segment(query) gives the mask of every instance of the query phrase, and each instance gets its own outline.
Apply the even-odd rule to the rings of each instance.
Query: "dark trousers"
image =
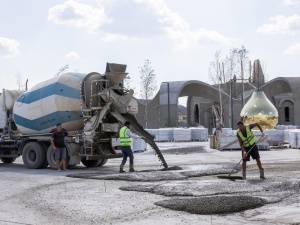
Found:
[[[134,158],[133,153],[131,149],[131,146],[121,146],[121,149],[124,156],[122,161],[122,165],[125,165],[127,160],[127,157],[131,158],[130,159],[130,164],[134,164],[133,163]]]

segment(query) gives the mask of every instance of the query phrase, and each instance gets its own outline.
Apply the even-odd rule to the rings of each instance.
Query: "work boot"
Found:
[[[134,167],[133,163],[132,165],[131,163],[130,166],[129,172],[135,172]]]
[[[120,173],[124,173],[126,171],[123,170],[124,166],[125,165],[120,165],[120,170],[119,171]]]
[[[242,174],[243,180],[246,180],[246,171],[243,171]]]
[[[264,175],[264,169],[262,169],[264,168],[260,169],[260,178],[262,179],[266,179]]]

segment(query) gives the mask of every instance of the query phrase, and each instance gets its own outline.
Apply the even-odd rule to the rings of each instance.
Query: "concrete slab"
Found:
[[[149,151],[135,154],[135,169],[140,170],[146,170],[151,171],[135,175],[126,176],[137,176],[138,182],[124,179],[114,180],[103,180],[103,176],[114,178],[119,177],[118,169],[121,159],[111,159],[103,168],[87,168],[79,166],[67,172],[58,172],[49,168],[38,170],[31,170],[26,168],[18,158],[14,164],[0,164],[0,193],[2,197],[0,224],[110,224],[173,224],[263,224],[295,224],[300,223],[299,209],[300,205],[299,183],[300,179],[300,150],[294,149],[282,149],[260,152],[262,161],[268,180],[260,181],[255,161],[250,161],[247,166],[247,181],[238,181],[220,180],[212,172],[228,172],[240,159],[241,151],[220,151],[209,149],[208,142],[159,143],[165,158],[170,166],[180,166],[183,170],[169,172],[158,172],[162,167],[154,154]],[[175,211],[154,204],[157,202],[182,198],[219,197],[228,196],[247,196],[262,199],[264,205],[258,208],[233,213],[204,215],[193,214],[182,211]],[[203,152],[191,152],[174,154],[169,151],[171,145],[177,148],[202,147]],[[66,177],[71,174],[91,176],[97,176],[102,179],[87,179]],[[164,179],[154,181],[148,178],[155,177],[160,173]],[[131,191],[120,190],[120,187],[131,188]],[[169,179],[170,173],[175,179]],[[182,176],[187,178],[181,180]]]

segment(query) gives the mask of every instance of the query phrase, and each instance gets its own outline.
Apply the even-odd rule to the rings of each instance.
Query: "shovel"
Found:
[[[220,179],[227,179],[234,180],[238,179],[239,180],[243,180],[243,177],[241,176],[231,176],[231,175],[233,172],[242,161],[245,158],[242,158],[236,165],[232,170],[227,176],[216,176]],[[266,138],[262,137],[256,142],[258,143],[264,140]],[[247,153],[248,154],[250,153],[253,148],[256,144],[255,143]]]

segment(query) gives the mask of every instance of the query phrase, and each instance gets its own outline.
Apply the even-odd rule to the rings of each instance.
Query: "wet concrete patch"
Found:
[[[176,148],[161,149],[161,152],[164,154],[192,154],[203,153],[207,153],[207,152],[204,148],[203,146],[196,146],[192,147],[184,147],[178,148],[174,147]]]
[[[208,181],[205,180],[201,181],[178,181],[159,184],[135,185],[131,185],[119,188],[122,190],[129,191],[139,191],[143,192],[148,191],[155,194],[167,196],[201,196],[223,194],[228,194],[241,193],[249,191],[248,185],[242,184],[238,184],[237,186],[235,182],[228,181],[224,182],[225,181],[213,180]],[[261,191],[264,189],[259,185],[252,187],[253,191]]]
[[[203,164],[187,167],[187,169],[186,170],[181,172],[183,175],[190,177],[195,177],[208,176],[222,174],[226,174],[226,175],[230,173],[236,164],[234,163],[219,163],[207,164],[201,163]],[[240,166],[235,170],[232,172],[235,173],[241,168]]]
[[[189,178],[179,173],[167,172],[136,172],[134,173],[126,173],[109,175],[89,174],[77,174],[69,175],[69,177],[78,178],[90,179],[105,180],[117,180],[134,181],[147,182],[152,181],[173,180],[181,180]]]
[[[195,214],[209,215],[214,214],[227,214],[231,213],[240,212],[249,209],[253,209],[264,205],[264,201],[260,198],[249,196],[208,196],[206,197],[189,198],[175,199],[165,200],[157,202],[155,204],[162,207],[167,208],[174,210],[180,211],[184,211]]]
[[[273,196],[280,200],[283,196],[281,195],[276,195],[277,191],[279,193],[289,194],[289,192],[293,192],[299,188],[299,183],[297,180],[275,181],[266,180],[262,181],[260,180],[249,182],[247,181],[235,182],[224,180],[200,180],[198,181],[174,181],[166,183],[155,184],[133,185],[126,186],[120,187],[121,190],[128,191],[132,191],[149,192],[160,195],[169,196],[192,196],[196,197],[201,196],[233,194],[253,195],[256,193],[260,196]]]
[[[224,164],[205,164],[194,166],[188,166],[188,169],[184,170],[178,166],[173,166],[166,169],[156,170],[145,170],[132,173],[103,174],[101,171],[101,174],[97,173],[92,173],[72,174],[66,176],[76,178],[88,179],[107,180],[114,180],[137,181],[143,182],[152,181],[176,180],[188,179],[190,177],[197,177],[213,175],[222,174],[227,174],[231,171],[232,163],[226,163]]]
[[[182,168],[178,166],[168,166],[170,167],[161,169],[161,171],[165,171],[176,170],[182,170]]]

